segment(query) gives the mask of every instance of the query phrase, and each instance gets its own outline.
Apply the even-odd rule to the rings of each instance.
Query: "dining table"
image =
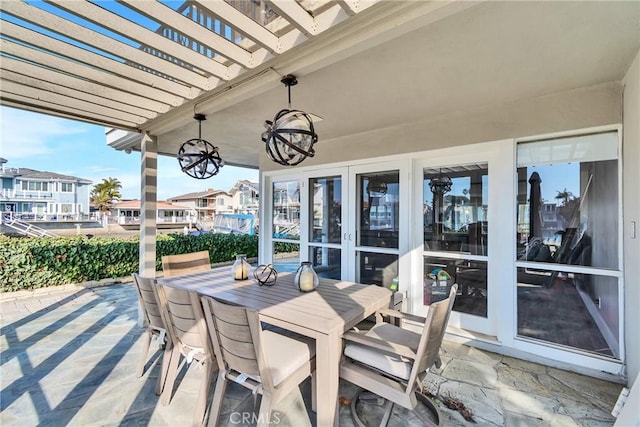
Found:
[[[295,273],[278,273],[276,282],[271,286],[262,286],[254,279],[234,280],[230,267],[221,267],[208,271],[158,279],[159,284],[195,292],[229,303],[257,310],[261,321],[314,339],[316,359],[315,403],[317,426],[330,426],[337,425],[339,370],[342,351],[342,334],[380,309],[389,307],[392,293],[389,289],[380,286],[359,284],[349,281],[320,278],[317,288],[310,292],[302,292],[294,284]]]

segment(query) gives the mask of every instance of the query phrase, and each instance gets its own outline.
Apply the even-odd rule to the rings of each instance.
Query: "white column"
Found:
[[[141,142],[141,210],[139,264],[139,274],[145,277],[155,277],[156,241],[156,234],[157,182],[157,138],[147,134],[143,134]]]

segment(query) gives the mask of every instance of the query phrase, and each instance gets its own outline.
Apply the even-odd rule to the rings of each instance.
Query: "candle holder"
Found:
[[[258,282],[259,286],[272,286],[276,283],[277,277],[277,272],[271,264],[265,265],[260,265],[255,269],[253,273],[254,279]]]
[[[294,280],[295,284],[301,292],[310,292],[315,290],[319,284],[319,280],[317,275],[311,263],[311,262],[306,261],[302,262],[296,273]]]
[[[248,273],[250,265],[247,261],[245,254],[237,254],[231,270],[235,280],[244,280],[248,279]]]

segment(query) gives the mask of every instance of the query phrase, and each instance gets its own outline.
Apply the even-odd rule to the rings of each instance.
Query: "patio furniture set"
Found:
[[[457,290],[454,285],[448,298],[431,305],[427,319],[388,308],[393,295],[388,288],[322,278],[313,292],[301,292],[294,284],[294,274],[279,274],[274,286],[261,286],[253,279],[235,280],[228,268],[211,269],[208,251],[196,253],[163,257],[164,278],[154,279],[133,275],[147,328],[147,333],[137,371],[138,378],[143,375],[152,338],[156,337],[163,351],[161,372],[155,389],[163,405],[170,404],[181,359],[185,357],[187,363],[200,363],[204,369],[193,419],[194,425],[216,425],[221,412],[228,382],[232,381],[263,397],[256,417],[258,426],[271,425],[272,406],[311,376],[312,398],[311,406],[315,413],[317,426],[337,425],[338,383],[341,378],[388,401],[381,425],[387,425],[394,403],[411,410],[422,400],[432,417],[424,420],[425,425],[438,425],[438,410],[423,393],[422,381],[431,366],[439,363],[439,351]],[[358,400],[366,397],[363,392],[350,402],[355,425],[364,426],[355,413]],[[365,334],[355,326],[374,315],[376,322]],[[403,327],[406,320],[422,324],[421,334]],[[216,369],[218,373],[215,387],[211,390]],[[207,412],[211,391],[213,395]]]

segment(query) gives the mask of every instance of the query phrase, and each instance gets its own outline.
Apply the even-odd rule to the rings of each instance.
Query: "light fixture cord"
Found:
[[[291,84],[287,84],[288,90],[288,109],[291,110]]]

